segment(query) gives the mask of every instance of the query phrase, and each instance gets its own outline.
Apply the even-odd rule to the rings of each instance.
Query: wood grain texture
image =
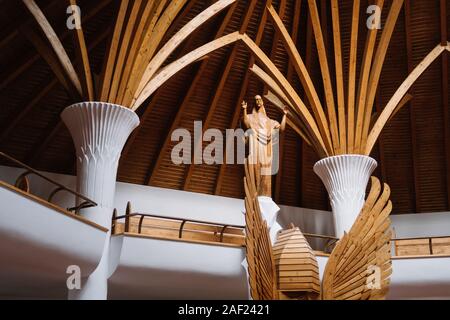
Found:
[[[392,268],[390,248],[391,231],[389,215],[392,209],[392,204],[390,200],[390,187],[385,183],[382,190],[378,178],[372,177],[370,192],[362,210],[348,234],[344,234],[343,238],[338,242],[327,263],[322,284],[322,298],[326,300],[377,300],[384,299],[388,291]]]
[[[267,223],[262,217],[258,199],[258,192],[259,170],[257,166],[245,163],[245,174],[244,183],[246,198],[245,196],[246,242],[246,255],[248,266],[249,282],[251,295],[254,300],[274,300],[278,298],[276,283],[275,263]]]

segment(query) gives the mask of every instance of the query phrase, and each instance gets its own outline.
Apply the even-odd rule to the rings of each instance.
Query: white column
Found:
[[[134,112],[127,108],[117,105],[100,102],[85,102],[70,106],[63,111],[61,117],[71,133],[76,151],[77,163],[77,191],[96,202],[98,207],[85,209],[80,212],[84,217],[105,227],[110,228],[113,207],[117,172],[121,152],[130,134],[139,124],[139,118]]]
[[[281,210],[271,197],[263,196],[259,196],[258,199],[259,204],[262,216],[262,217],[267,223],[272,244],[273,246],[276,240],[278,231],[283,229],[282,228],[277,221],[278,213]]]
[[[336,237],[342,238],[344,232],[348,232],[352,226],[364,205],[366,188],[371,175],[378,163],[371,157],[360,155],[340,155],[322,159],[314,165],[314,172],[320,177],[328,192],[335,222]]]
[[[110,229],[114,202],[117,171],[121,152],[130,134],[139,124],[139,118],[134,112],[127,108],[117,105],[100,102],[83,102],[68,107],[62,112],[61,117],[71,133],[76,151],[77,163],[77,191],[96,202],[98,206],[81,210],[80,214],[91,221]],[[95,271],[89,277],[84,279],[81,290],[70,290],[68,299],[107,299],[107,279],[108,279],[110,232],[105,243],[102,257]]]

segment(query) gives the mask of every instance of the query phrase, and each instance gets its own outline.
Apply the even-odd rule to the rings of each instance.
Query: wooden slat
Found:
[[[107,58],[105,60],[101,77],[101,83],[99,87],[101,92],[98,94],[100,101],[107,101],[109,95],[111,84],[111,80],[113,76],[115,62],[119,49],[119,45],[126,14],[129,2],[129,0],[121,0],[120,6],[118,12],[111,42],[108,48]]]
[[[143,89],[144,85],[148,83],[169,56],[179,45],[183,41],[202,25],[214,16],[237,0],[219,0],[199,14],[176,33],[161,49],[153,58],[147,66],[141,80],[140,80],[143,85],[138,88],[138,95],[140,89]]]
[[[133,41],[140,41],[140,39],[133,39],[135,36],[134,32],[135,26],[139,19],[138,14],[141,8],[142,0],[134,0],[130,10],[130,14],[126,17],[127,23],[120,42],[117,59],[114,64],[114,71],[113,76],[111,82],[110,91],[108,97],[108,102],[117,103],[117,95],[120,83],[125,66],[131,46]]]
[[[356,123],[354,149],[356,153],[361,153],[363,148],[361,144],[363,127],[364,124],[365,114],[366,99],[367,95],[369,77],[373,59],[373,55],[378,31],[379,30],[375,28],[368,31],[362,63],[359,81],[358,91],[357,98],[357,118]],[[384,0],[377,0],[376,5],[382,10],[384,4]]]
[[[55,53],[50,47],[48,47],[44,40],[39,33],[34,30],[30,28],[24,28],[21,32],[33,45],[42,57],[47,63],[55,75],[58,80],[70,95],[74,98],[79,96],[77,91],[68,78],[66,73],[60,63],[59,63]]]
[[[354,153],[355,120],[355,106],[356,84],[356,76],[357,56],[358,38],[359,24],[359,20],[360,0],[354,0],[353,5],[351,31],[350,51],[349,55],[348,90],[347,110],[348,122],[347,128],[348,132],[347,139],[347,145],[348,153],[350,154]]]
[[[141,94],[133,105],[132,110],[134,111],[163,84],[171,77],[188,65],[196,61],[202,57],[212,52],[237,41],[243,37],[237,32],[235,32],[210,42],[192,51],[181,58],[173,62],[164,68],[146,85]]]
[[[83,95],[81,83],[69,58],[63,46],[58,37],[46,18],[43,13],[34,1],[35,0],[22,0],[23,2],[35,19],[44,33],[58,59],[62,66],[64,71],[71,82],[75,87],[80,96]]]
[[[341,34],[340,28],[339,7],[338,0],[332,0],[331,5],[333,32],[334,54],[335,59],[336,81],[337,100],[338,112],[339,134],[340,152],[345,154],[347,153],[346,120],[345,104],[344,83],[343,72],[342,57]]]
[[[116,103],[126,106],[128,104],[122,100],[124,100],[125,90],[127,86],[129,79],[131,75],[131,72],[136,60],[139,48],[142,46],[143,39],[143,35],[147,33],[148,29],[151,28],[151,20],[155,18],[151,15],[157,3],[152,0],[147,2],[144,6],[142,13],[139,18],[138,25],[133,35],[134,40],[132,42],[131,47],[128,53],[128,58],[120,80],[119,87],[116,99]]]
[[[94,88],[91,70],[87,48],[86,46],[84,34],[82,26],[73,30],[75,39],[76,57],[77,64],[79,65],[78,70],[80,70],[79,74],[81,78],[83,93],[86,98],[90,101],[94,101],[95,99]],[[69,0],[70,5],[74,6],[78,6],[77,0]]]
[[[442,102],[444,125],[444,141],[446,168],[447,197],[447,209],[450,210],[450,134],[449,111],[449,99],[448,60],[448,54],[444,54],[442,57]],[[445,46],[447,44],[448,34],[448,23],[447,12],[448,8],[447,0],[440,0],[440,12],[441,34],[441,45]]]
[[[382,34],[375,55],[370,74],[368,91],[365,109],[365,117],[363,127],[361,142],[362,146],[365,145],[368,133],[369,132],[370,120],[372,114],[373,106],[381,74],[382,68],[384,63],[388,48],[398,17],[403,6],[404,0],[395,0],[391,7],[388,15],[386,24],[384,25]]]
[[[395,109],[401,100],[411,87],[423,73],[445,50],[449,50],[450,46],[449,43],[446,48],[440,44],[438,44],[416,67],[409,75],[402,84],[397,90],[388,103],[374,125],[370,133],[368,138],[367,143],[364,154],[369,155],[379,135],[386,124],[392,113]]]
[[[142,57],[142,59],[137,70],[136,76],[132,80],[129,92],[133,94],[133,98],[131,105],[138,99],[146,86],[147,82],[145,80],[145,71],[148,64],[152,59],[164,36],[164,35],[171,25],[173,21],[182,8],[186,4],[187,0],[171,0],[167,6],[153,29],[150,43],[143,43],[144,49],[144,54],[137,57]]]
[[[340,154],[341,150],[339,140],[338,124],[337,122],[335,106],[334,97],[327,57],[326,49],[317,6],[315,0],[308,0],[309,9],[317,47],[323,82],[325,93],[330,131],[333,144],[334,154]]]
[[[328,121],[326,117],[318,95],[308,71],[298,51],[294,42],[280,19],[276,13],[273,7],[268,7],[268,11],[272,19],[277,30],[282,36],[281,38],[285,45],[291,61],[296,71],[303,86],[311,106],[320,131],[324,140],[325,145],[329,154],[333,153],[332,145],[329,128]]]
[[[147,63],[149,63],[155,51],[159,45],[158,39],[154,37],[156,30],[156,25],[162,14],[166,18],[164,21],[167,25],[167,18],[168,12],[163,12],[168,0],[157,0],[152,10],[151,18],[145,31],[137,54],[134,60],[131,73],[129,78],[126,82],[126,87],[122,103],[128,106],[130,105],[134,95]],[[180,5],[180,2],[177,2],[173,5]],[[162,37],[159,41],[164,37],[161,34]],[[164,22],[160,22],[160,24]]]

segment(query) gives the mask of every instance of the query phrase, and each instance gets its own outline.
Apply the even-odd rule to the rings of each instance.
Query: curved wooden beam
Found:
[[[125,90],[125,95],[123,103],[124,103],[129,107],[136,98],[136,93],[139,86],[146,67],[153,57],[163,38],[173,21],[177,15],[187,2],[187,0],[172,0],[165,9],[166,0],[161,0],[157,7],[151,22],[152,26],[147,31],[145,35],[140,49],[134,63],[129,83],[127,83],[128,89]]]
[[[347,123],[347,152],[351,155],[354,151],[355,120],[355,111],[356,79],[357,52],[358,44],[359,20],[360,0],[354,0],[353,5],[350,46],[349,63],[348,91],[347,100]]]
[[[354,149],[355,153],[362,153],[364,146],[361,145],[363,125],[365,117],[365,108],[366,104],[367,90],[369,83],[370,72],[373,60],[373,55],[375,47],[378,29],[374,28],[374,29],[369,30],[367,36],[360,74],[357,98],[357,117],[355,134]],[[376,5],[382,10],[384,4],[384,0],[377,0]]]
[[[364,154],[369,155],[375,143],[384,127],[399,103],[409,90],[411,87],[423,73],[446,49],[450,51],[450,43],[447,43],[446,47],[440,44],[435,47],[416,67],[409,75],[397,90],[388,103],[374,125],[369,134]]]
[[[134,111],[164,83],[175,74],[188,65],[196,61],[202,57],[216,50],[239,40],[242,39],[242,35],[237,32],[232,33],[212,41],[192,51],[181,58],[173,62],[159,71],[151,81],[147,84],[138,98],[131,108]]]
[[[332,146],[328,121],[325,114],[318,95],[308,71],[297,49],[295,44],[285,26],[273,7],[274,6],[269,6],[267,9],[274,23],[275,28],[280,34],[286,50],[298,75],[312,108],[316,120],[319,126],[319,129],[324,139],[325,146],[330,154],[332,153]],[[274,90],[271,85],[267,83],[270,87]]]
[[[369,80],[369,85],[365,109],[365,117],[364,121],[361,141],[361,145],[364,146],[366,142],[370,124],[370,119],[377,90],[381,74],[382,69],[385,59],[390,41],[400,12],[403,6],[404,0],[397,0],[393,2],[388,15],[387,21],[384,27],[378,47],[375,54],[375,58],[372,67]]]
[[[236,1],[237,0],[219,0],[196,16],[177,32],[161,49],[153,58],[147,66],[141,80],[135,96],[139,96],[145,86],[152,78],[164,62],[170,55],[189,35],[215,15]]]
[[[37,5],[34,0],[22,0],[25,5],[29,11],[33,16],[46,36],[46,37],[53,49],[67,76],[75,87],[80,96],[83,96],[83,92],[82,90],[81,83],[69,58],[61,42],[53,29],[43,13]]]
[[[317,7],[315,0],[308,0],[309,9],[318,53],[320,66],[322,74],[322,78],[325,92],[325,98],[327,106],[327,110],[329,123],[334,152],[336,154],[340,154],[339,134],[335,108],[334,95],[332,86],[330,73],[324,39]]]
[[[77,61],[79,66],[78,70],[81,70],[82,86],[84,92],[86,97],[91,101],[95,100],[94,86],[93,81],[89,59],[88,52],[86,45],[84,33],[81,25],[80,27],[73,30],[74,35]],[[77,0],[69,0],[69,3],[73,6],[77,6]]]
[[[339,7],[338,0],[331,0],[332,23],[333,29],[334,56],[335,60],[336,82],[337,97],[339,133],[340,152],[345,154],[347,153],[346,118],[345,105],[344,82],[343,69],[342,56],[341,33],[339,11]]]

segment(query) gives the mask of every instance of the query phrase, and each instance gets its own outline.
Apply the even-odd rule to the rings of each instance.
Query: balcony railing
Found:
[[[171,217],[166,216],[142,213],[132,212],[130,203],[128,203],[125,215],[117,216],[117,211],[114,210],[112,221],[112,234],[128,233],[166,239],[175,239],[187,241],[244,246],[245,242],[244,230],[243,226],[203,221],[191,219]]]
[[[67,210],[78,214],[81,209],[97,206],[97,203],[81,194],[75,191],[70,189],[54,180],[42,174],[36,170],[31,167],[8,155],[0,151],[0,157],[7,160],[10,163],[18,167],[25,169],[25,172],[19,175],[15,182],[14,186],[19,189],[27,193],[32,194],[30,188],[30,183],[28,177],[32,175],[36,176],[52,184],[55,188],[50,193],[46,200],[47,202],[52,203],[55,195],[61,192],[66,192],[75,196],[75,203],[80,203],[74,207],[66,208]]]
[[[424,237],[408,238],[392,239],[393,250],[394,256],[398,257],[411,256],[423,256],[450,255],[450,236],[442,236],[440,237]]]

